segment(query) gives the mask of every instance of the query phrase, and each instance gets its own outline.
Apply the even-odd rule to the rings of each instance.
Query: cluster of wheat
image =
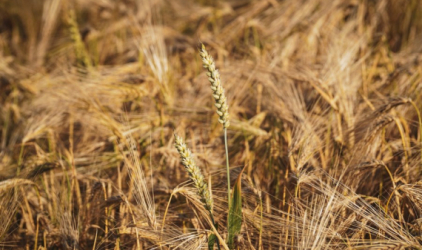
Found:
[[[422,30],[422,2],[417,0],[402,1],[310,0],[233,1],[157,0],[113,1],[14,0],[0,2],[0,219],[0,249],[226,249],[422,249],[421,225],[422,205],[422,61],[420,41]]]

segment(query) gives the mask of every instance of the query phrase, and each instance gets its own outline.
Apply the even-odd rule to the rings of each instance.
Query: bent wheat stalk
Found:
[[[213,200],[207,185],[201,172],[201,170],[195,163],[193,159],[191,151],[187,147],[182,138],[175,134],[175,146],[181,158],[181,163],[185,168],[194,184],[200,197],[205,209],[209,211],[212,224],[212,228],[214,228],[215,223],[212,211]],[[218,238],[217,243],[218,249],[220,249]]]

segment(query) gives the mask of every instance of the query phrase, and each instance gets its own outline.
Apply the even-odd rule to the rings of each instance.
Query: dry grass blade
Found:
[[[129,175],[131,179],[134,186],[134,196],[137,203],[140,207],[142,212],[143,218],[147,220],[149,226],[153,229],[157,229],[158,226],[157,221],[155,208],[155,204],[150,194],[150,190],[147,184],[145,173],[140,162],[136,144],[134,140],[130,135],[126,138],[128,150],[128,156],[124,158],[127,166],[129,170]]]
[[[3,181],[0,182],[0,194],[10,189],[11,188],[20,186],[25,185],[35,185],[35,183],[33,181],[25,179],[13,178],[15,179],[10,179]]]

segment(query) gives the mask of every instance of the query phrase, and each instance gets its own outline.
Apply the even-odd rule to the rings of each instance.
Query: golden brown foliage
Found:
[[[203,249],[208,247],[207,238],[216,231],[222,247],[227,235],[227,188],[223,139],[219,118],[228,128],[231,179],[235,180],[242,168],[242,227],[234,245],[240,249],[422,249],[421,229],[422,193],[422,134],[419,113],[422,106],[422,1],[370,0],[228,0],[130,0],[126,1],[60,0],[0,0],[0,219],[0,248],[9,249]],[[204,177],[203,193],[213,199],[212,206],[216,229],[194,184],[187,178],[174,145],[174,132],[184,136]],[[209,78],[216,82],[215,65],[219,67],[218,78],[224,85],[224,99],[215,110],[215,97],[211,96]],[[215,63],[206,75],[198,46],[204,42],[208,52],[201,51],[203,57],[212,55]],[[227,103],[230,103],[230,126],[223,120],[227,118]],[[222,97],[222,89],[214,86],[212,92]]]

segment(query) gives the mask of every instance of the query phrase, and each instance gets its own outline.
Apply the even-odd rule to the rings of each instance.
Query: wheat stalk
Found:
[[[181,158],[181,162],[187,171],[196,188],[199,195],[201,199],[201,201],[204,205],[205,209],[209,211],[212,223],[211,227],[215,230],[215,221],[212,212],[213,199],[209,191],[207,183],[206,183],[199,167],[195,163],[191,152],[183,141],[183,139],[175,134],[175,146]],[[217,248],[220,249],[219,242],[218,238],[216,242],[217,244]],[[219,234],[215,231],[216,235]]]
[[[200,50],[200,55],[202,59],[203,66],[207,71],[208,80],[210,81],[213,92],[213,96],[215,100],[215,105],[217,108],[217,113],[219,116],[219,122],[223,124],[226,160],[227,181],[228,187],[228,206],[230,211],[231,202],[230,200],[231,194],[230,196],[231,191],[230,178],[229,164],[227,136],[227,129],[230,125],[229,118],[228,107],[226,97],[224,93],[224,89],[222,87],[219,73],[215,66],[215,63],[213,59],[206,50],[204,45],[202,43]]]

